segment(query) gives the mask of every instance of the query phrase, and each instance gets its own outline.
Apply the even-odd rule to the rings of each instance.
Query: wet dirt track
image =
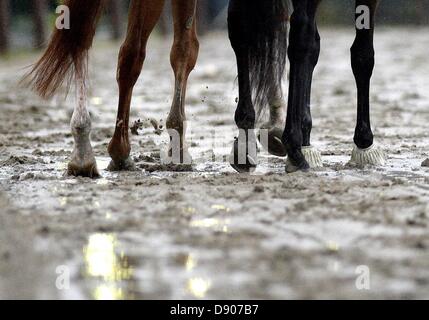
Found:
[[[353,32],[322,30],[322,56],[315,75],[313,98],[314,129],[312,142],[322,151],[325,169],[308,173],[284,174],[284,160],[261,154],[261,165],[254,175],[237,175],[219,158],[229,153],[235,132],[233,118],[236,95],[234,56],[224,33],[201,39],[200,61],[190,80],[187,103],[188,120],[192,135],[191,152],[196,162],[193,172],[165,172],[159,165],[159,154],[166,141],[166,132],[158,136],[148,122],[132,140],[132,154],[139,168],[139,172],[109,173],[104,170],[109,160],[106,149],[115,124],[117,93],[115,78],[117,45],[99,43],[93,51],[90,100],[93,123],[92,142],[103,177],[95,180],[62,176],[73,144],[68,125],[74,99],[46,102],[15,86],[23,69],[35,57],[15,58],[0,63],[0,297],[125,299],[146,298],[429,298],[429,204],[429,168],[421,165],[429,154],[429,73],[427,29],[381,29],[376,36],[377,64],[373,80],[372,111],[376,139],[389,156],[385,167],[358,169],[347,166],[351,150],[355,119],[355,87],[349,63],[349,48],[353,40]],[[168,59],[170,42],[152,38],[142,76],[134,92],[131,120],[155,118],[161,125],[169,110],[173,81]],[[370,290],[357,290],[357,266],[368,266],[370,273]],[[57,276],[70,275],[70,289],[56,289]]]

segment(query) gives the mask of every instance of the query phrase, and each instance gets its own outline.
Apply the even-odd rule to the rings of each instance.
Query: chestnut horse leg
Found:
[[[70,125],[72,134],[74,139],[74,147],[67,171],[68,175],[77,176],[83,176],[93,178],[99,177],[96,161],[90,141],[91,123],[91,119],[87,107],[87,90],[84,78],[80,75],[76,75],[76,85],[77,97],[76,106],[73,113]]]
[[[373,146],[373,135],[370,122],[370,83],[375,63],[375,54],[373,42],[374,41],[375,15],[379,0],[356,0],[356,9],[357,19],[363,14],[369,9],[369,17],[371,20],[369,26],[361,25],[357,20],[356,25],[356,37],[351,50],[352,69],[356,80],[358,100],[357,103],[357,121],[354,138],[355,147],[353,149],[351,162],[362,166],[367,165],[383,165],[385,162],[385,156],[383,152]]]
[[[171,52],[171,63],[175,77],[175,86],[173,100],[170,113],[167,119],[166,124],[170,137],[170,145],[168,151],[168,155],[163,162],[177,164],[190,164],[192,160],[187,150],[185,143],[186,124],[185,101],[187,82],[190,73],[194,68],[198,57],[199,47],[196,31],[196,0],[172,0],[172,6],[174,21],[174,42]]]
[[[109,170],[132,170],[134,166],[133,162],[130,158],[130,153],[131,149],[129,139],[129,115],[133,88],[139,77],[142,69],[145,57],[147,41],[156,24],[160,17],[164,4],[164,0],[132,0],[130,6],[128,27],[126,39],[120,50],[117,75],[117,79],[119,87],[119,104],[115,131],[108,148],[112,161],[109,166]]]

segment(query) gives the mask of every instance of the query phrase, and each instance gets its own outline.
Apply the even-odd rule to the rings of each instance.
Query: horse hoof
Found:
[[[268,130],[268,141],[263,141],[261,134],[261,131],[259,132],[258,139],[264,148],[265,149],[267,150],[269,154],[280,157],[285,157],[287,154],[286,149],[282,141],[283,132],[280,128],[274,127],[270,129],[261,129],[264,130]],[[268,143],[268,146],[265,144]]]
[[[238,139],[235,139],[232,151],[230,157],[230,164],[233,169],[240,173],[252,173],[256,170],[257,164],[256,145],[255,148],[255,154],[251,156],[246,148],[246,159],[240,159],[239,144],[239,143]]]
[[[361,149],[355,145],[353,149],[351,158],[350,163],[358,166],[363,167],[367,165],[372,166],[381,166],[385,165],[386,161],[386,156],[384,152],[379,148],[373,145],[370,147],[365,149]]]
[[[288,152],[288,156],[286,160],[286,166],[285,168],[287,173],[291,173],[299,171],[307,172],[310,168],[310,166],[305,157],[303,153],[302,148],[295,148],[289,147]]]
[[[67,175],[77,177],[83,177],[94,178],[92,179],[98,178],[101,176],[98,171],[96,162],[94,158],[89,161],[85,162],[80,161],[72,159],[68,164],[67,173]]]
[[[313,147],[311,146],[303,146],[301,149],[302,155],[303,155],[306,162],[306,164],[304,163],[299,166],[294,165],[288,156],[286,163],[286,172],[288,173],[292,173],[298,171],[307,171],[310,169],[314,169],[321,168],[323,167],[323,163],[321,155],[319,151]]]
[[[115,172],[122,171],[135,171],[137,170],[134,162],[131,158],[127,158],[127,159],[122,161],[116,162],[112,160],[107,168],[107,171]]]
[[[289,157],[286,160],[286,165],[285,167],[286,173],[292,173],[300,171],[304,172],[308,172],[310,169],[309,163],[305,162],[299,165],[295,165],[294,162],[293,164]]]

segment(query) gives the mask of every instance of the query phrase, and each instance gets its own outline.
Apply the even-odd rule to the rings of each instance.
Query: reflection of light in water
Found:
[[[62,197],[59,199],[60,205],[61,206],[63,207],[67,205],[68,199],[67,197]]]
[[[183,213],[195,214],[196,210],[195,208],[191,207],[186,207],[182,209]]]
[[[111,285],[100,285],[95,289],[93,294],[95,299],[98,300],[120,300],[124,299],[124,295],[122,289]]]
[[[190,280],[189,278],[187,285],[187,289],[191,294],[197,298],[204,298],[206,295],[211,286],[211,281],[206,279],[200,278],[191,278]]]
[[[190,256],[189,254],[185,263],[185,267],[187,271],[191,271],[192,270],[196,267],[197,263],[197,259],[192,255],[190,253]]]
[[[223,232],[228,232],[228,226],[230,223],[230,219],[221,219],[211,218],[207,218],[205,219],[199,219],[191,221],[190,226],[196,228],[207,228],[212,229],[219,230]]]
[[[127,257],[122,253],[118,256],[115,251],[117,244],[116,236],[112,234],[94,234],[89,237],[87,246],[85,246],[83,250],[86,266],[86,274],[91,277],[100,278],[105,282],[95,289],[93,294],[95,299],[123,299],[124,295],[122,289],[118,287],[118,282],[131,279],[133,271],[131,266],[128,263]]]
[[[337,242],[333,241],[328,241],[326,244],[326,246],[329,251],[333,251],[335,252],[339,250],[340,248],[339,244]]]
[[[230,210],[229,208],[223,205],[212,205],[211,208],[216,210],[221,211],[229,212]]]

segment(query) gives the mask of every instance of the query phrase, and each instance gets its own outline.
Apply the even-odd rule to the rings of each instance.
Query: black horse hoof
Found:
[[[270,129],[261,129],[258,135],[258,139],[264,148],[265,149],[267,150],[269,154],[279,157],[285,157],[287,154],[286,149],[282,141],[283,131],[282,129],[275,127],[274,127]],[[262,133],[268,135],[268,137],[263,137],[261,130],[265,130],[268,132]]]

